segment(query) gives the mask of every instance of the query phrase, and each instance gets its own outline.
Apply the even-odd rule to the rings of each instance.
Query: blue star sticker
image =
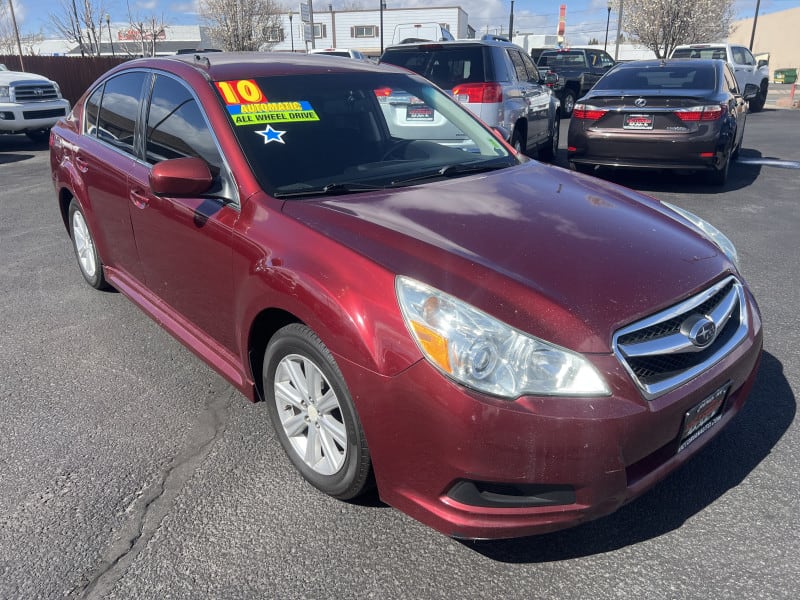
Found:
[[[276,141],[282,144],[286,144],[282,137],[287,131],[278,131],[274,129],[270,124],[264,131],[259,131],[255,132],[265,137],[264,138],[264,142],[265,144]]]

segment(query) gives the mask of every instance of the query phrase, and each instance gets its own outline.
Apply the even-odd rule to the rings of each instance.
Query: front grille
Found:
[[[33,111],[23,111],[23,117],[26,119],[39,119],[57,117],[63,116],[66,114],[66,110],[63,107],[58,109],[53,109]]]
[[[647,399],[652,399],[684,383],[716,363],[733,350],[747,336],[748,324],[743,285],[733,277],[729,277],[701,293],[679,304],[619,330],[614,337],[614,352],[633,378]],[[704,346],[691,339],[691,325],[698,322],[713,323],[715,330],[713,341]]]
[[[25,83],[23,84],[17,84],[12,86],[13,94],[13,99],[17,102],[21,103],[26,102],[40,102],[54,100],[60,98],[55,88],[51,83]]]

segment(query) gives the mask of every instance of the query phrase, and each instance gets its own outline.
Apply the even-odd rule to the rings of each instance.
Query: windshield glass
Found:
[[[701,63],[695,66],[674,66],[667,63],[663,66],[640,68],[631,68],[625,67],[610,71],[594,85],[594,90],[623,90],[627,89],[642,90],[685,89],[697,90],[702,89],[714,89],[716,85],[716,72],[713,64]]]
[[[256,176],[264,189],[274,196],[295,197],[305,194],[354,192],[397,185],[410,185],[433,176],[445,177],[476,172],[480,167],[499,168],[520,163],[500,141],[467,111],[421,77],[391,73],[328,73],[311,77],[287,76],[232,82],[217,82],[216,87],[228,110],[236,136]]]

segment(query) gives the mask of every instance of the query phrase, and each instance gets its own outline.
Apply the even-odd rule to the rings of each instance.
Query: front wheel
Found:
[[[344,379],[331,353],[311,329],[301,324],[291,324],[278,331],[268,346],[263,361],[263,381],[268,413],[279,440],[290,460],[307,481],[330,496],[344,500],[355,498],[367,490],[371,477],[371,460],[364,433]]]

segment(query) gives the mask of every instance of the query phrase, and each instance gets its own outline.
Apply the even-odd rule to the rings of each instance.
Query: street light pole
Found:
[[[379,4],[380,22],[379,26],[380,32],[380,54],[383,55],[384,45],[384,26],[383,13],[385,4],[384,0],[379,0]]]
[[[604,51],[607,51],[607,45],[609,28],[610,20],[611,5],[609,1],[607,8],[607,22],[605,34],[604,49]]]

